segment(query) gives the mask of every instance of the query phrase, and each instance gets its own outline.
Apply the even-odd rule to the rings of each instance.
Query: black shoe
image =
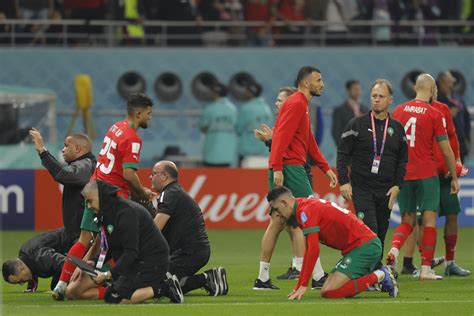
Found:
[[[313,279],[312,280],[312,284],[311,289],[313,290],[320,289],[322,288],[324,284],[327,279],[328,275],[327,273],[324,273],[324,276],[317,281]]]
[[[176,275],[172,275],[172,276],[168,278],[165,282],[169,287],[169,294],[170,302],[173,303],[182,303],[184,302],[184,298],[180,283]]]
[[[278,287],[273,284],[272,285],[271,279],[270,279],[265,282],[264,282],[257,278],[254,283],[253,291],[254,290],[279,290],[279,287]]]
[[[418,270],[418,268],[413,265],[411,267],[403,266],[402,271],[401,269],[401,274],[406,274],[413,275],[414,272]]]
[[[277,279],[284,280],[291,280],[298,279],[300,274],[300,271],[293,267],[290,267],[287,271],[287,272],[281,275],[277,276]]]
[[[204,289],[208,292],[210,296],[218,296],[220,292],[220,284],[218,274],[218,269],[214,268],[209,270],[205,271],[206,276],[207,274],[206,282],[204,286]]]
[[[228,293],[228,289],[229,289],[227,280],[226,271],[223,267],[219,267],[218,269],[217,267],[217,277],[219,285],[220,291],[219,295],[225,295]]]
[[[445,262],[445,257],[443,256],[439,257],[436,257],[432,259],[431,265],[431,269],[432,269],[440,265]]]

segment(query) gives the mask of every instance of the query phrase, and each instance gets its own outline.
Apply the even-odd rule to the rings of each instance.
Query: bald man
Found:
[[[42,164],[49,172],[56,182],[64,185],[62,203],[63,222],[68,239],[72,241],[78,238],[80,233],[80,228],[84,207],[84,201],[81,192],[83,188],[88,182],[96,166],[96,159],[91,152],[91,143],[87,135],[81,134],[74,134],[66,137],[64,141],[64,147],[61,152],[66,165],[61,163],[45,148],[42,136],[40,132],[33,127],[29,132],[33,139],[35,147],[39,154]]]
[[[391,248],[386,258],[387,264],[395,268],[397,256],[406,239],[411,233],[416,222],[416,212],[421,210],[423,218],[423,237],[420,248],[422,263],[419,280],[439,280],[443,278],[435,274],[431,268],[431,264],[436,244],[436,214],[439,204],[440,190],[439,181],[433,149],[434,141],[438,143],[451,176],[451,194],[457,194],[459,190],[455,160],[442,119],[442,114],[429,104],[436,92],[435,80],[428,74],[421,74],[417,79],[414,89],[416,93],[415,99],[399,105],[393,113],[393,118],[401,122],[405,129],[408,147],[408,156],[407,171],[404,179],[404,183],[398,198],[400,210],[402,215],[402,221],[395,231],[393,236]]]
[[[203,287],[211,296],[226,295],[228,291],[227,277],[225,269],[221,267],[210,269],[200,274],[195,274],[208,263],[210,256],[210,246],[201,209],[191,196],[182,189],[178,182],[178,169],[172,161],[160,161],[154,165],[150,178],[153,189],[160,193],[157,203],[157,214],[154,220],[158,228],[162,232],[170,247],[170,273],[176,275],[180,281],[184,293]]]

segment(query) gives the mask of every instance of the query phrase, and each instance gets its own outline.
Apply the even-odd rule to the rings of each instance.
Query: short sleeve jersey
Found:
[[[455,158],[458,159],[459,157],[459,143],[457,138],[456,131],[452,117],[449,107],[445,104],[437,101],[433,101],[431,105],[441,113],[443,122],[443,125],[446,129]],[[438,144],[433,147],[438,173],[440,175],[445,175],[448,171],[448,169],[441,151]]]
[[[404,180],[417,180],[437,176],[436,164],[433,149],[433,141],[440,141],[448,139],[446,130],[443,125],[442,117],[441,113],[429,104],[419,100],[412,100],[398,106],[393,113],[392,117],[399,121],[404,127],[406,134],[408,149],[408,156],[407,171]]]
[[[296,215],[299,225],[305,235],[315,232],[319,232],[319,238],[320,242],[330,247],[341,251],[343,255],[348,254],[351,250],[376,237],[376,235],[359,219],[350,211],[341,207],[334,203],[322,199],[310,198],[296,198]]]
[[[126,168],[138,169],[139,158],[142,146],[142,142],[134,129],[126,119],[111,126],[105,136],[98,158],[97,166],[93,177],[114,185],[125,191],[130,191],[129,185],[125,180],[123,176],[123,170]]]

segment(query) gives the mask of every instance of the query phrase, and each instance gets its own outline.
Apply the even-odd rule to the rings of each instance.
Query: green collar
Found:
[[[134,123],[132,122],[128,122],[128,125],[133,128],[134,128]]]
[[[294,206],[293,210],[295,215],[296,215],[296,212],[298,205],[297,201],[295,200]]]

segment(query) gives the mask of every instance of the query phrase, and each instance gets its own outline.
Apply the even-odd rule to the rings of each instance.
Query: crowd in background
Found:
[[[116,34],[122,44],[142,44],[155,45],[164,40],[169,45],[236,45],[263,46],[308,45],[320,43],[320,38],[310,36],[325,31],[324,44],[360,44],[369,43],[416,44],[422,38],[422,44],[439,44],[439,34],[472,34],[474,28],[469,26],[400,26],[397,22],[404,21],[462,20],[469,21],[474,20],[474,0],[468,0],[216,0],[125,0],[121,1],[93,0],[1,0],[0,5],[0,22],[5,19],[27,19],[58,20],[65,19],[94,20],[121,20],[130,23]],[[16,31],[34,34],[25,39],[28,43],[55,44],[63,31],[61,26],[28,25],[19,27]],[[143,21],[184,21],[197,23],[198,27],[166,27],[166,39],[158,38],[163,30],[159,27],[143,27]],[[232,21],[263,22],[261,26],[244,28],[237,26],[216,28],[202,25],[202,22],[229,22]],[[107,31],[101,26],[86,25],[69,26],[68,31],[72,34],[83,34],[100,35]],[[350,23],[358,20],[381,22],[395,22],[393,26],[356,26]],[[323,28],[309,23],[303,25],[292,22],[327,21],[331,23]],[[453,37],[448,40],[463,44],[472,44],[472,38],[468,37],[461,40]],[[0,25],[0,33],[7,34],[11,31],[11,24]],[[100,42],[89,39],[88,44],[100,44]],[[2,41],[7,43],[6,36],[2,36]],[[54,36],[39,36],[46,33]],[[275,22],[283,23],[275,27]],[[358,34],[357,40],[352,39]]]

